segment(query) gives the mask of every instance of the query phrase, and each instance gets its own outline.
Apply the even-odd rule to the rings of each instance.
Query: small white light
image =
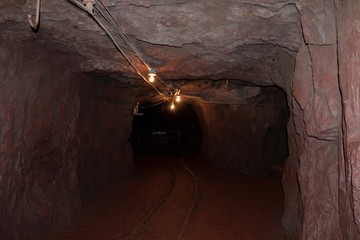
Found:
[[[174,110],[175,108],[175,104],[173,102],[170,107],[171,110]]]
[[[149,82],[153,83],[155,81],[156,73],[156,68],[151,68],[148,73],[149,78]]]
[[[176,95],[175,100],[176,102],[180,102],[181,100],[181,96],[180,95]]]
[[[149,82],[153,83],[155,80],[155,78],[156,74],[154,73],[149,73]]]

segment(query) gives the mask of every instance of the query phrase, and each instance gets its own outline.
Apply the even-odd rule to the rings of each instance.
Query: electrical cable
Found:
[[[143,63],[148,69],[149,70],[152,68],[147,64],[142,55],[135,45],[132,42],[118,23],[116,19],[113,16],[105,4],[100,0],[98,0],[102,6],[106,11],[110,17],[113,21],[115,25],[115,27],[120,34],[121,35],[123,36],[124,40],[134,52]],[[96,6],[98,6],[97,4]]]
[[[118,44],[112,35],[109,31],[94,14],[94,13],[90,11],[81,3],[76,0],[68,0],[84,11],[88,13],[99,26],[104,30],[115,46],[120,53],[121,53],[131,66],[141,78],[151,86],[160,96],[164,97],[163,93],[160,92],[157,88],[157,87],[150,83],[144,76],[137,68],[131,60],[122,49]]]
[[[95,6],[95,9],[96,11],[107,24],[113,31],[122,42],[123,42],[126,46],[127,44],[124,40],[113,27],[106,16],[105,17],[104,13]],[[128,50],[133,50],[129,47],[130,49]]]
[[[69,1],[75,5],[82,10],[89,14],[90,14],[87,8],[81,3],[76,0],[67,0]]]
[[[108,19],[106,19],[109,25],[114,31],[129,47],[140,60],[145,66],[148,70],[149,70],[153,69],[148,65],[140,51],[137,48],[118,23],[117,21],[106,6],[101,0],[97,0],[102,6],[108,14],[113,22],[114,26],[110,24],[112,22]],[[101,13],[99,14],[105,15],[103,11],[99,5],[95,5],[95,8]],[[158,76],[158,81],[163,84],[167,89],[168,85]]]
[[[160,96],[164,97],[164,101],[173,102],[170,98],[173,98],[163,93],[152,83],[143,75],[129,57],[120,46],[110,31],[111,29],[116,37],[122,42],[129,47],[129,48],[134,54],[144,65],[149,71],[152,69],[147,63],[141,53],[124,31],[106,6],[101,0],[96,0],[101,4],[95,4],[93,9],[89,9],[82,4],[79,0],[67,0],[79,8],[84,11],[103,29],[115,46],[118,51],[123,55],[126,60],[140,77],[154,89]],[[176,92],[180,89],[174,89],[173,86],[169,87],[169,85],[162,80],[159,76],[157,76],[158,82],[164,86],[167,91]],[[108,30],[95,14],[95,10],[98,16],[99,15],[103,22],[107,25],[110,30]]]
[[[156,103],[143,106],[139,106],[139,108],[143,109],[150,108],[160,105],[166,102],[166,100],[162,100],[164,101],[156,102]]]
[[[154,90],[161,96],[163,96],[163,92],[162,94],[154,85],[149,82],[137,68],[134,64],[125,53],[121,48],[113,37],[112,35],[106,28],[99,20],[95,15],[92,15],[92,17],[98,24],[107,34],[110,38],[116,47],[121,53],[132,67],[140,77],[150,85],[151,85]]]

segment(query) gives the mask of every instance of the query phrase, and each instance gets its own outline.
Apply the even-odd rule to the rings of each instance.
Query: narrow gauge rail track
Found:
[[[165,203],[170,201],[174,194],[175,189],[177,184],[179,180],[179,175],[183,178],[185,173],[190,180],[191,178],[192,188],[193,188],[191,200],[189,204],[186,204],[187,206],[186,214],[181,223],[175,239],[178,240],[182,240],[186,239],[187,235],[187,230],[189,229],[191,217],[194,211],[199,195],[199,188],[197,178],[193,171],[181,160],[172,162],[166,164],[169,174],[169,179],[168,186],[159,200],[145,215],[139,222],[135,228],[130,232],[126,239],[131,240],[146,238],[146,233],[140,236],[143,229],[149,224],[150,220],[155,220],[153,216],[161,210],[159,209],[167,211],[166,208]],[[183,172],[182,174],[179,168],[181,168]]]

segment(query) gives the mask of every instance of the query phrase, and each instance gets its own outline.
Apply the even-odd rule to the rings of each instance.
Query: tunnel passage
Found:
[[[360,2],[355,0],[304,1],[215,1],[207,0],[166,2],[152,5],[150,1],[105,1],[119,23],[150,64],[157,67],[159,72],[166,81],[190,81],[210,78],[214,81],[237,80],[262,87],[277,85],[287,93],[290,116],[288,127],[289,157],[285,164],[283,180],[285,195],[285,210],[283,225],[289,239],[360,239],[360,187],[358,159],[360,148],[358,91],[359,87],[359,33],[358,26]],[[131,126],[133,102],[127,102],[124,121],[116,124],[126,126],[123,146],[101,143],[93,139],[102,139],[101,129],[109,133],[113,130],[103,126],[112,121],[93,121],[91,117],[103,115],[96,108],[97,104],[86,107],[88,96],[80,103],[77,77],[79,73],[98,71],[121,74],[123,83],[136,79],[136,74],[102,31],[87,14],[80,11],[66,1],[47,1],[42,5],[41,26],[37,33],[31,31],[25,12],[31,15],[35,11],[33,1],[3,0],[0,4],[1,39],[0,44],[1,73],[0,86],[0,117],[1,153],[0,178],[1,194],[0,201],[1,229],[9,239],[22,239],[29,235],[39,239],[54,225],[64,220],[78,208],[80,199],[101,186],[93,183],[93,178],[106,179],[106,172],[117,173],[114,169],[103,170],[107,164],[95,161],[86,151],[92,151],[106,162],[110,152],[119,147],[124,153],[114,155],[130,157],[125,162],[131,164],[131,153],[127,139]],[[220,96],[204,88],[189,96],[199,100],[194,107],[202,124],[203,141],[201,152],[206,158],[206,148],[210,160],[216,163],[223,157],[232,166],[245,166],[244,171],[248,170],[247,164],[234,161],[228,156],[219,154],[218,148],[234,150],[234,143],[221,144],[224,138],[217,138],[211,126],[226,127],[232,135],[239,134],[214,119],[229,118],[236,115],[232,98],[227,98],[227,103],[219,102],[210,107],[200,100],[211,101]],[[272,150],[271,144],[262,144],[263,158]],[[273,127],[266,131],[264,139],[276,138]],[[113,92],[109,102],[122,103],[122,99]],[[98,127],[98,131],[81,129],[88,125]],[[234,90],[238,97],[250,90],[241,91]],[[219,97],[235,95],[229,91]],[[220,114],[211,121],[212,113]],[[101,157],[102,147],[107,154]],[[99,91],[97,96],[105,102]],[[255,112],[253,105],[248,112]],[[99,167],[99,174],[92,168]],[[107,165],[121,167],[116,163]],[[249,169],[259,169],[251,165]],[[115,136],[105,140],[113,140]]]
[[[152,103],[147,103],[139,104],[139,113],[134,115],[131,137],[131,142],[135,153],[140,151],[149,150],[159,150],[172,151],[180,153],[195,153],[199,152],[203,141],[202,127],[200,124],[198,117],[191,104],[187,102],[181,102],[181,104],[177,104],[175,109],[171,109],[171,104],[168,102]]]
[[[18,233],[22,239],[29,234],[40,240],[55,226],[60,222],[66,222],[81,206],[85,202],[100,195],[104,189],[121,177],[130,175],[133,167],[131,146],[128,140],[130,135],[133,110],[137,95],[147,87],[135,84],[124,76],[113,78],[111,73],[101,72],[79,73],[78,67],[82,62],[82,57],[62,52],[65,48],[60,44],[48,45],[41,43],[24,43],[21,54],[36,56],[30,61],[37,68],[32,68],[31,64],[17,65],[18,55],[12,55],[10,69],[19,69],[20,75],[14,78],[12,70],[8,73],[1,104],[4,111],[15,115],[1,115],[6,119],[1,124],[10,124],[16,131],[6,125],[1,132],[7,145],[6,164],[1,165],[6,192],[0,200],[4,207],[11,201],[11,206],[1,208],[2,214],[13,221],[1,222],[6,226],[8,237]],[[184,87],[184,95],[188,95],[193,110],[185,104],[184,111],[195,118],[195,112],[201,127],[201,134],[193,135],[202,141],[200,148],[200,155],[217,165],[229,168],[239,168],[244,172],[248,171],[248,165],[243,163],[244,156],[236,155],[243,152],[248,149],[242,145],[241,152],[237,146],[248,142],[249,136],[242,138],[251,128],[246,125],[254,120],[261,122],[254,117],[269,105],[263,104],[271,101],[271,94],[267,94],[265,88],[244,86],[237,87],[235,82],[228,82],[220,81],[195,81]],[[196,86],[204,86],[210,91],[200,98],[190,90]],[[12,133],[19,139],[25,138],[12,146]],[[265,119],[274,115],[263,112],[259,117]],[[243,103],[233,102],[233,96],[242,99]],[[188,122],[187,128],[196,128],[196,124]],[[212,102],[209,96],[223,101]],[[24,173],[20,175],[13,175],[13,170]],[[42,54],[35,54],[38,48],[43,49]],[[250,166],[255,172],[261,168]],[[19,94],[14,94],[11,89],[17,89]],[[32,82],[22,82],[29,77]],[[263,148],[260,143],[256,151]],[[18,189],[12,195],[12,188]],[[16,225],[20,222],[26,227]],[[174,121],[176,115],[170,115]]]
[[[218,98],[215,102],[201,100],[184,94],[188,101],[177,103],[175,109],[170,109],[170,103],[148,103],[140,104],[138,113],[134,115],[133,126],[131,137],[134,152],[145,149],[182,150],[179,152],[198,152],[202,158],[207,160],[217,166],[226,169],[248,175],[275,176],[281,176],[283,165],[288,156],[287,135],[287,126],[289,119],[289,112],[285,93],[279,87],[261,87],[242,85],[235,82],[230,86],[228,82],[218,83],[212,83],[206,88],[211,89],[213,95],[222,94],[225,83],[228,91],[246,91],[251,94],[244,94],[241,99],[229,105],[230,100],[225,97]],[[193,85],[201,85],[205,83],[194,81]]]

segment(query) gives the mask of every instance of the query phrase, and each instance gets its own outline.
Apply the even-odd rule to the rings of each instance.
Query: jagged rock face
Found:
[[[290,156],[287,162],[283,179],[285,194],[285,215],[283,221],[289,239],[359,239],[359,207],[358,166],[357,161],[359,137],[357,131],[359,106],[358,101],[358,78],[359,44],[355,41],[359,36],[359,30],[354,23],[359,17],[358,10],[360,6],[358,1],[304,1],[297,1],[304,33],[303,41],[297,55],[294,77],[290,94],[291,118],[289,124],[289,145]]]
[[[204,143],[205,148],[213,149],[221,137],[210,127],[217,126],[223,117],[230,122],[227,128],[236,127],[241,113],[247,111],[253,114],[259,109],[255,107],[238,111],[236,105],[261,103],[261,87],[276,85],[286,92],[290,114],[288,128],[290,156],[286,162],[283,180],[285,195],[285,212],[283,224],[289,239],[359,239],[360,235],[359,128],[359,38],[360,3],[356,0],[305,0],[291,1],[273,0],[179,1],[152,0],[122,1],[110,0],[104,2],[151,66],[155,66],[164,80],[182,86],[187,99],[195,105],[204,125],[205,133],[214,138]],[[30,31],[26,15],[34,12],[35,0],[7,0],[0,3],[0,74],[0,121],[1,151],[0,180],[1,188],[0,205],[1,227],[9,233],[6,237],[22,239],[24,233],[38,236],[51,226],[49,219],[59,220],[62,216],[55,216],[60,211],[70,214],[79,204],[80,195],[85,198],[93,193],[95,184],[108,182],[103,172],[114,175],[114,169],[131,169],[131,154],[126,139],[130,130],[132,105],[136,97],[145,101],[154,96],[139,80],[131,67],[117,51],[102,30],[86,15],[67,1],[42,1],[41,27],[37,34]],[[98,82],[104,77],[76,77],[85,71],[110,76],[113,80],[107,79],[107,87]],[[88,153],[96,145],[106,152],[108,163],[96,162],[102,156]],[[115,151],[117,146],[107,144],[115,139],[116,135],[122,135],[120,151]],[[132,87],[132,91],[114,91],[114,79],[120,82],[119,89]],[[94,127],[107,132],[105,143],[98,140],[101,135]],[[262,125],[256,138],[263,139],[265,131]],[[102,121],[87,121],[93,117],[97,117],[105,115]],[[139,62],[135,61],[140,70],[146,72]],[[238,132],[234,131],[234,138],[241,139]],[[120,125],[124,127],[108,128],[113,124]],[[110,114],[119,110],[123,112],[119,115]],[[219,107],[220,103],[233,106]]]
[[[341,146],[345,146],[339,158],[339,200],[340,222],[344,239],[353,239],[360,238],[360,184],[359,147],[360,136],[359,133],[359,120],[360,114],[359,98],[359,62],[360,46],[357,40],[360,36],[359,23],[360,16],[359,12],[360,4],[358,1],[348,1],[343,3],[341,15],[339,23],[339,63],[339,82],[342,95],[343,113],[343,120],[342,125],[343,131],[340,136],[341,142]]]
[[[288,156],[286,128],[288,120],[288,109],[286,103],[286,99],[282,91],[274,89],[260,92],[258,98],[264,97],[265,102],[259,99],[255,102],[247,101],[239,105],[199,103],[195,105],[201,120],[201,124],[203,135],[202,156],[218,166],[236,172],[248,175],[267,176],[271,176],[271,167],[276,165],[281,166]]]
[[[104,33],[88,15],[82,12],[67,1],[42,1],[40,30],[36,33],[31,31],[27,19],[27,14],[34,14],[35,1],[25,0],[6,0],[0,2],[0,45],[1,70],[0,107],[1,162],[0,171],[2,179],[0,205],[4,238],[16,238],[23,239],[28,235],[40,240],[52,226],[68,218],[81,201],[89,197],[116,176],[128,174],[132,166],[130,148],[127,138],[130,132],[132,106],[136,97],[148,99],[154,95],[144,91],[144,85]],[[184,87],[184,95],[188,94],[188,101],[208,102],[215,101],[222,104],[240,104],[259,96],[260,89],[250,85],[269,86],[275,83],[285,89],[290,81],[288,73],[293,71],[293,61],[300,42],[301,32],[298,13],[294,4],[289,1],[203,1],[104,1],[120,24],[142,53],[151,66],[157,67],[159,73],[165,81],[171,80]],[[95,72],[110,76],[120,82],[117,89],[112,80],[105,80],[107,86],[100,83],[105,77],[88,78],[78,74],[84,72]],[[210,80],[210,85],[201,83],[193,85],[192,80]],[[219,79],[229,79],[235,82],[212,82]],[[135,63],[142,72],[146,70],[135,59]]]
[[[87,77],[78,71],[82,58],[76,54],[69,54],[70,50],[62,45],[28,41],[14,45],[7,41],[0,41],[0,51],[4,61],[0,68],[1,75],[0,88],[0,134],[1,138],[0,153],[1,158],[0,173],[1,192],[0,203],[0,239],[46,239],[46,234],[57,224],[67,222],[81,202],[110,184],[113,179],[130,174],[133,166],[131,147],[127,140],[131,130],[132,108],[137,89],[119,89],[112,79]],[[39,54],[38,49],[42,50]]]
[[[37,237],[43,237],[44,229],[49,229],[52,224],[51,219],[63,219],[79,205],[77,190],[76,166],[77,161],[75,129],[79,103],[76,98],[76,90],[71,79],[74,71],[79,64],[80,60],[79,56],[63,54],[59,52],[51,54],[54,45],[21,44],[13,45],[7,41],[1,41],[0,46],[3,59],[1,67],[0,107],[1,163],[0,168],[1,180],[0,214],[2,219],[1,224],[0,237],[4,239],[25,238],[25,233]],[[42,48],[42,52],[38,54],[34,53],[34,46]],[[57,211],[61,209],[61,214]]]
[[[262,85],[273,85],[272,69],[279,66],[279,55],[283,52],[294,55],[298,48],[301,35],[298,13],[294,4],[289,1],[270,0],[264,1],[183,1],[104,1],[125,31],[140,49],[151,66],[157,67],[160,75],[167,79],[199,79],[203,78],[222,79],[236,79]],[[52,41],[60,42],[72,47],[74,51],[85,57],[81,67],[84,71],[101,70],[112,72],[120,72],[125,75],[134,76],[133,71],[124,59],[116,50],[105,34],[89,16],[78,9],[67,1],[42,1],[40,32],[32,33],[29,28],[26,17],[29,13],[34,14],[35,3],[31,1],[22,1],[12,2],[6,1],[0,4],[0,23],[2,23],[2,35],[8,37],[16,37],[20,39],[45,39]]]

